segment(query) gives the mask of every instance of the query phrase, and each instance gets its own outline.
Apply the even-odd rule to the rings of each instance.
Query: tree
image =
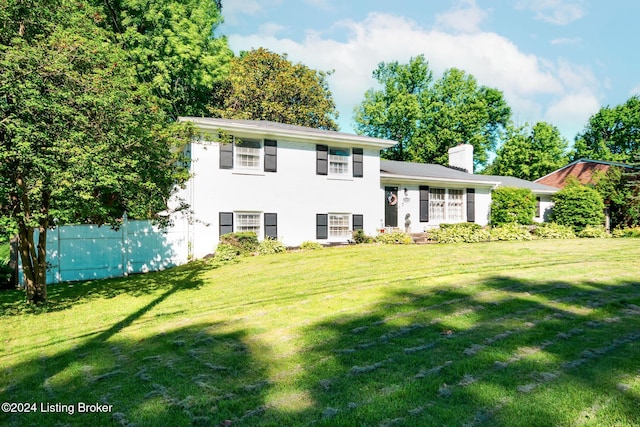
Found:
[[[527,180],[535,180],[565,165],[568,159],[566,153],[568,143],[566,139],[562,137],[557,127],[545,122],[538,122],[531,128],[526,126],[508,129],[505,143],[498,149],[495,160],[483,173],[497,175],[512,176]]]
[[[564,225],[573,227],[575,231],[580,231],[589,226],[597,227],[604,225],[604,204],[601,196],[595,189],[582,185],[576,180],[569,183],[562,189],[552,196],[554,203],[552,218],[554,222]]]
[[[441,78],[435,81],[425,57],[421,55],[410,60],[409,64],[389,63],[380,63],[372,75],[383,88],[379,90],[371,89],[366,92],[363,102],[355,108],[354,117],[357,133],[386,138],[398,141],[398,145],[384,152],[383,156],[391,159],[446,164],[448,160],[448,149],[462,143],[468,143],[474,145],[474,160],[477,166],[486,164],[489,152],[494,150],[502,132],[510,119],[511,112],[499,90],[479,85],[474,77],[461,70],[453,68],[446,71]]]
[[[212,91],[226,77],[229,62],[233,56],[225,37],[214,38],[214,31],[222,21],[220,0],[91,0],[95,5],[104,9],[107,19],[100,24],[112,31],[124,44],[141,82],[149,83],[157,95],[168,102],[168,111],[175,118],[180,115],[203,115],[207,113]]]
[[[640,167],[630,168],[624,168],[615,166],[611,166],[603,176],[599,177],[594,187],[602,197],[609,210],[612,228],[619,227],[632,227],[640,225]]]
[[[57,223],[88,222],[117,225],[125,211],[133,218],[150,218],[166,208],[166,201],[175,185],[186,181],[187,171],[175,165],[180,145],[189,140],[190,129],[179,125],[167,126],[168,119],[149,86],[140,84],[126,52],[115,43],[111,34],[97,25],[104,18],[98,10],[78,0],[62,0],[28,5],[26,1],[9,1],[9,7],[0,9],[3,25],[0,40],[0,209],[1,227],[17,232],[28,301],[37,304],[46,302],[46,237],[48,229]]]
[[[492,198],[490,216],[490,222],[492,226],[499,226],[510,223],[526,225],[533,223],[533,219],[536,209],[536,198],[530,189],[525,188],[505,187],[500,187],[492,191],[491,198]]]
[[[635,156],[640,155],[640,97],[634,95],[623,104],[612,108],[607,106],[602,108],[589,119],[589,123],[581,134],[577,135],[571,157],[575,160],[582,158],[598,160],[624,162],[631,162]]]
[[[328,73],[311,69],[301,63],[295,64],[288,60],[286,55],[281,55],[260,48],[243,53],[231,61],[228,80],[223,83],[211,110],[213,114],[226,118],[265,120],[281,123],[304,126],[321,129],[337,130],[338,126],[335,121],[338,115],[333,99],[326,80]]]

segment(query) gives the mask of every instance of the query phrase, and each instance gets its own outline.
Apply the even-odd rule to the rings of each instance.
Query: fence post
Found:
[[[126,211],[123,215],[123,225],[121,229],[122,233],[122,237],[123,259],[123,277],[126,277],[128,274],[128,231],[127,233],[128,217]]]

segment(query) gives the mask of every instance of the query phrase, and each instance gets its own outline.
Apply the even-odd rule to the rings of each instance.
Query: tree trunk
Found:
[[[19,232],[18,241],[19,251],[22,262],[27,301],[29,303],[38,305],[46,302],[47,298],[46,279],[46,243],[47,227],[40,227],[37,247],[35,246],[33,229],[21,226]]]

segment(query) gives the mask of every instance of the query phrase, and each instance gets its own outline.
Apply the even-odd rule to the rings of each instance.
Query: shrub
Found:
[[[543,223],[536,226],[533,231],[533,235],[541,239],[570,239],[576,237],[572,227],[551,222],[552,223]]]
[[[602,198],[599,193],[595,190],[577,183],[570,183],[552,197],[554,204],[552,215],[553,220],[560,224],[570,226],[577,232],[581,231],[588,226],[593,226],[597,227],[602,225],[604,221],[604,204]]]
[[[398,231],[394,231],[389,233],[382,233],[378,234],[375,238],[375,242],[379,243],[388,244],[409,244],[414,243],[410,235],[406,233]]]
[[[532,224],[536,209],[536,198],[530,189],[509,187],[501,187],[492,191],[492,197],[490,221],[493,226],[500,226],[504,224],[514,223],[521,224]]]
[[[314,241],[305,241],[301,243],[300,249],[305,250],[316,250],[321,249],[323,248],[322,244],[319,243]]]
[[[526,240],[532,240],[533,236],[529,231],[529,227],[514,223],[510,223],[497,227],[493,227],[490,232],[491,240],[498,241]]]
[[[457,224],[441,224],[439,229],[436,229],[429,232],[429,237],[430,239],[439,243],[472,243],[486,241],[490,241],[490,233],[479,225],[474,223],[461,223]]]
[[[270,238],[266,238],[261,242],[259,244],[258,252],[262,255],[281,253],[286,252],[286,248],[284,244],[279,240]]]
[[[640,238],[640,226],[635,227],[617,228],[612,232],[613,237],[637,238]]]
[[[257,252],[259,247],[259,242],[257,236],[255,232],[239,232],[235,233],[230,233],[220,236],[220,243],[223,244],[230,245],[238,249],[241,255],[246,255]]]
[[[353,231],[352,235],[353,241],[357,244],[370,243],[374,240],[373,239],[365,234],[364,230],[360,229]]]
[[[596,226],[588,225],[578,232],[576,236],[583,238],[605,238],[610,236],[606,231],[603,226]]]
[[[220,243],[217,247],[213,259],[216,261],[225,262],[229,261],[236,260],[241,254],[240,250],[235,246],[228,244],[224,243]]]

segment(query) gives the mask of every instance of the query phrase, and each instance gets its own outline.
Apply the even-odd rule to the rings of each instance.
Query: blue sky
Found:
[[[361,101],[366,90],[377,85],[370,75],[380,61],[408,62],[411,57],[424,53],[437,79],[447,68],[459,68],[475,76],[479,83],[501,90],[512,109],[515,124],[547,121],[557,126],[570,142],[584,128],[589,118],[603,106],[623,104],[632,95],[640,93],[640,73],[638,49],[637,19],[640,14],[640,0],[401,0],[391,1],[368,0],[222,0],[224,23],[217,31],[217,35],[226,35],[234,52],[263,47],[275,52],[288,54],[289,59],[319,70],[334,70],[328,81],[339,111],[339,124],[342,131],[353,132],[353,107]]]

